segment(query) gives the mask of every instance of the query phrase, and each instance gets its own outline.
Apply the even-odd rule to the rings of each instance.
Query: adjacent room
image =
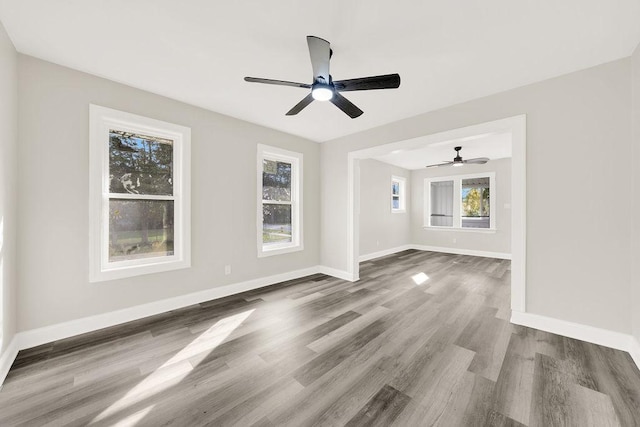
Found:
[[[0,0],[0,426],[205,426],[640,426],[640,229],[635,216],[640,203],[640,0],[433,2],[280,2]]]

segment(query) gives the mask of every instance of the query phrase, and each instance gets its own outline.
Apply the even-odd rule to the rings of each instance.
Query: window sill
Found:
[[[404,209],[392,209],[391,212],[394,213],[406,213],[406,210]]]
[[[265,249],[259,248],[258,253],[258,258],[260,258],[289,253],[300,251],[304,249],[303,245],[298,245],[294,246],[290,246],[270,249]]]
[[[171,260],[169,261],[159,261],[159,262],[125,266],[113,267],[104,269],[92,273],[89,282],[99,282],[130,278],[143,275],[165,272],[181,269],[190,268],[190,261],[184,260]]]
[[[445,231],[462,232],[468,232],[486,234],[495,234],[497,230],[496,228],[476,228],[464,227],[466,228],[458,227],[450,227],[428,226],[423,226],[423,230]]]

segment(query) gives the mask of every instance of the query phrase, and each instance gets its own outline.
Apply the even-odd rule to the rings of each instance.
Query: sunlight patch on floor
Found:
[[[131,427],[137,424],[153,409],[155,405],[151,405],[135,413],[120,420],[113,425],[113,427]]]
[[[185,378],[193,369],[199,363],[218,346],[256,310],[252,309],[238,314],[221,319],[146,377],[123,396],[95,417],[90,424],[96,423],[116,414],[121,411],[177,384]],[[196,355],[203,355],[194,365],[188,359]],[[146,415],[145,413],[140,419]]]
[[[414,282],[416,285],[420,285],[426,282],[429,278],[424,272],[419,272],[421,273],[416,274],[411,277]]]

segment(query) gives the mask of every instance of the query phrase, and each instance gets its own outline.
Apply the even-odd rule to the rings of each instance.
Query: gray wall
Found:
[[[638,222],[640,211],[640,45],[636,48],[632,58],[633,65],[632,78],[633,99],[632,97],[633,115],[632,121],[633,131],[633,198],[634,202],[633,211],[633,233],[632,238],[633,246],[631,267],[632,265],[632,282],[631,280],[632,294],[633,334],[640,342],[640,223]]]
[[[631,333],[630,277],[631,171],[631,158],[623,154],[630,151],[631,60],[627,58],[563,76],[432,112],[324,143],[321,148],[322,176],[322,264],[341,270],[347,269],[347,152],[522,114],[527,114],[527,312],[626,333]]]
[[[505,254],[511,254],[511,210],[503,205],[511,203],[511,159],[500,159],[491,161],[484,165],[467,165],[462,168],[437,168],[412,171],[412,206],[411,227],[412,243],[422,245],[449,248],[495,252]],[[425,210],[424,195],[424,182],[425,178],[470,174],[482,172],[496,172],[496,210],[495,214],[496,226],[496,233],[426,229],[422,226],[425,224],[424,215]]]
[[[16,331],[16,309],[17,276],[16,263],[17,199],[17,128],[18,90],[17,53],[4,28],[0,22],[0,355],[6,348]]]
[[[18,301],[18,330],[26,330],[102,313],[224,285],[314,266],[319,264],[319,144],[245,122],[27,56],[19,55],[19,255],[20,289]],[[91,103],[190,127],[192,131],[192,268],[128,279],[95,283],[88,283],[88,241],[89,107]],[[258,142],[304,153],[304,251],[258,259],[256,237],[256,146]],[[232,264],[232,275],[224,276],[225,264]]]
[[[360,160],[360,230],[359,251],[361,255],[365,255],[410,244],[410,219],[412,202],[411,187],[411,174],[408,170],[372,159]],[[406,213],[391,213],[391,179],[392,175],[406,178],[405,190],[407,197]]]

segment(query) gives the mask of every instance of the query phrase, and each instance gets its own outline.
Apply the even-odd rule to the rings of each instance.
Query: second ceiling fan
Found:
[[[439,167],[448,166],[462,166],[465,164],[483,164],[487,163],[490,159],[486,157],[475,158],[471,159],[465,160],[461,157],[460,152],[462,148],[461,146],[458,146],[453,149],[456,151],[456,155],[453,160],[454,161],[449,161],[437,164],[427,165],[427,168]]]
[[[252,77],[244,77],[245,81],[250,82],[297,87],[311,89],[311,92],[290,110],[285,115],[296,115],[313,101],[329,101],[352,118],[358,117],[364,113],[339,92],[398,88],[400,84],[400,74],[391,74],[337,81],[333,81],[332,77],[329,72],[329,65],[332,52],[329,42],[321,38],[313,36],[306,36],[313,70],[313,83],[309,84],[286,81]]]

